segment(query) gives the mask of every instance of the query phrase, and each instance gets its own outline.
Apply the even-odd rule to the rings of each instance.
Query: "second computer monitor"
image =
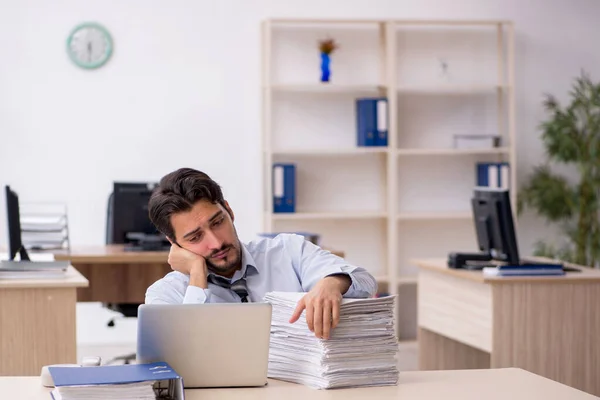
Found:
[[[148,210],[148,204],[153,188],[157,185],[153,183],[114,182],[108,221],[109,225],[109,235],[107,239],[107,243],[124,244],[135,242],[132,236],[139,234],[152,236],[160,234],[149,219]]]
[[[475,228],[479,250],[485,253],[489,253],[494,259],[507,262],[512,265],[518,265],[520,260],[510,200],[509,191],[505,189],[497,189],[482,187],[476,187],[474,191],[474,195],[472,199],[472,206]]]

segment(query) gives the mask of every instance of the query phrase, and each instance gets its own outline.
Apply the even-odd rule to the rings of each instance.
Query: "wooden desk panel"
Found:
[[[539,399],[550,400],[590,400],[598,398],[564,385],[519,369],[509,369],[454,371],[417,371],[400,373],[399,385],[393,386],[349,389],[317,390],[304,386],[270,379],[267,386],[254,388],[189,389],[185,391],[186,400],[259,400],[304,400],[308,399],[315,400],[416,399],[469,400],[535,400]],[[39,377],[0,377],[0,392],[6,399],[35,400],[47,400],[51,398],[49,393],[51,389],[42,387]]]
[[[454,276],[441,274],[429,271],[420,271],[418,284],[419,288],[418,295],[418,326],[439,333],[457,341],[483,351],[491,352],[492,348],[492,296],[491,289],[488,285],[484,285],[468,280],[460,279]]]
[[[447,267],[445,259],[414,260],[421,269],[419,275],[419,313],[424,312],[423,316],[419,315],[419,343],[421,367],[426,369],[461,368],[471,368],[484,365],[486,361],[483,352],[488,354],[490,367],[515,367],[522,368],[596,395],[600,395],[600,314],[597,307],[600,302],[600,271],[569,264],[583,272],[567,272],[567,276],[484,277],[481,271],[454,270]],[[464,329],[470,326],[486,326],[491,317],[490,349],[473,342],[472,332]],[[491,304],[481,294],[482,290],[490,292]],[[487,315],[477,315],[476,310],[487,309]],[[454,324],[440,323],[448,320],[449,315],[453,316]],[[439,281],[449,283],[445,286],[432,284]],[[449,355],[454,357],[453,363],[447,363]],[[464,304],[457,303],[461,298]],[[477,305],[472,304],[476,299]]]
[[[508,285],[493,285],[494,300],[497,305],[494,311],[494,339],[491,363],[491,367],[505,367],[516,366],[577,388],[596,394],[600,394],[600,293],[600,285],[590,283],[584,284],[546,284],[537,282]]]
[[[124,245],[107,245],[103,246],[80,246],[72,248],[70,253],[55,253],[56,260],[68,260],[73,263],[82,264],[122,264],[135,263],[139,264],[144,263],[167,263],[168,256],[168,252],[134,251],[126,251]]]
[[[87,281],[71,266],[68,271],[68,277],[63,280],[57,279],[40,280],[30,279],[13,279],[9,281],[1,281],[0,290],[0,375],[16,376],[21,375],[39,375],[43,365],[66,363],[76,363],[76,287],[87,285]],[[40,283],[39,287],[35,287],[36,282]],[[23,398],[17,395],[13,398]]]
[[[110,264],[78,263],[72,262],[76,269],[89,280],[90,284],[88,288],[80,288],[77,292],[77,301],[84,302],[125,303],[135,303],[140,304],[144,303],[146,290],[152,284],[173,270],[168,264],[154,263],[118,263]]]

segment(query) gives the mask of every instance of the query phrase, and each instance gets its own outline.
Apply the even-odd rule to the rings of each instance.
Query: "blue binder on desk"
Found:
[[[362,98],[356,100],[357,143],[357,145],[362,147],[369,146],[374,146],[383,147],[388,146],[388,103],[387,98]]]
[[[272,188],[273,196],[273,213],[294,213],[296,204],[296,168],[294,164],[284,163],[275,163],[273,166]]]
[[[157,396],[168,394],[173,400],[184,400],[184,387],[183,380],[166,362],[158,362],[154,363],[90,367],[49,367],[48,369],[52,378],[55,388],[51,394],[52,398],[59,397],[62,390],[72,390],[89,391],[90,396],[82,397],[90,397],[102,392],[100,397],[113,398],[127,398],[127,395],[119,396],[119,392],[125,394],[127,390],[132,388],[128,385],[147,382],[153,382],[153,390]],[[54,395],[59,392],[59,396]]]

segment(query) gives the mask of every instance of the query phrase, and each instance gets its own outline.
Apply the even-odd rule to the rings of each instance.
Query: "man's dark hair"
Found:
[[[215,204],[220,204],[225,208],[225,201],[220,186],[205,173],[200,171],[189,168],[182,168],[164,176],[154,190],[149,201],[149,218],[159,231],[164,234],[172,240],[175,240],[175,234],[170,220],[172,215],[181,212],[189,211],[198,201],[205,200]]]

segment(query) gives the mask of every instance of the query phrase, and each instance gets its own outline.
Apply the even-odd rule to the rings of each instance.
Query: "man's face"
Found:
[[[241,265],[241,246],[233,222],[233,213],[226,202],[224,206],[218,204],[214,204],[208,201],[203,200],[196,203],[191,210],[171,215],[171,224],[174,229],[175,239],[180,246],[205,258],[209,270],[217,274],[230,277]]]

